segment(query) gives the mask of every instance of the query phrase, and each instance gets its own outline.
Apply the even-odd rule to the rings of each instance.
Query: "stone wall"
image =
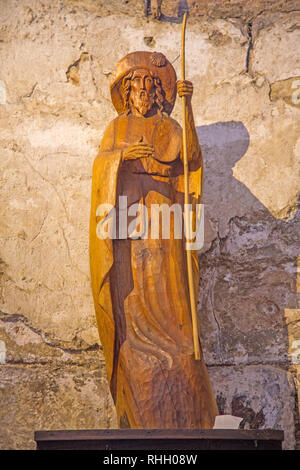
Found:
[[[221,412],[243,416],[245,428],[272,428],[285,430],[285,448],[300,446],[297,392],[300,379],[300,311],[299,307],[300,227],[299,194],[300,110],[299,19],[296,1],[163,1],[161,15],[155,2],[136,0],[102,2],[94,0],[0,0],[0,34],[1,234],[0,399],[0,446],[4,449],[34,449],[33,431],[39,429],[70,429],[116,427],[116,420],[106,381],[104,362],[95,322],[90,283],[88,253],[88,229],[92,163],[107,122],[115,116],[109,93],[110,76],[117,61],[132,50],[155,50],[164,52],[180,74],[181,13],[185,8],[190,7],[186,44],[187,76],[194,84],[193,104],[196,124],[205,162],[205,245],[200,254],[200,287],[199,306],[202,344]],[[181,121],[181,106],[178,100],[172,117]]]

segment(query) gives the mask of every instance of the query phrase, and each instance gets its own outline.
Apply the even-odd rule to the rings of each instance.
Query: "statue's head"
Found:
[[[111,83],[111,93],[112,101],[119,114],[131,112],[138,115],[147,116],[157,113],[165,112],[170,114],[173,108],[176,97],[176,74],[173,67],[163,54],[155,52],[140,52],[142,51],[129,54],[120,60],[113,75]]]
[[[145,116],[157,113],[162,113],[164,101],[164,92],[162,88],[160,78],[154,75],[154,73],[149,69],[143,68],[139,68],[129,72],[123,79],[122,86],[122,94],[124,103],[124,107],[127,112],[132,112],[135,114]]]

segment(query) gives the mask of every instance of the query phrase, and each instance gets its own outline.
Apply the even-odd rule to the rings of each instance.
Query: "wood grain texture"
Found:
[[[184,196],[183,188],[182,133],[181,126],[168,115],[175,102],[176,86],[176,73],[162,53],[136,52],[124,57],[117,66],[111,85],[112,100],[120,115],[107,126],[93,168],[90,231],[90,261],[94,301],[100,337],[104,352],[110,389],[116,406],[119,425],[126,428],[168,428],[173,429],[212,428],[218,410],[204,360],[198,362],[194,358],[193,337],[187,275],[185,240],[174,238],[174,216],[171,217],[170,239],[164,239],[161,233],[158,239],[148,238],[131,239],[129,231],[124,239],[98,239],[96,232],[97,224],[103,219],[95,214],[99,204],[108,203],[119,209],[119,195],[127,196],[128,207],[134,203],[143,205],[147,213],[149,225],[155,224],[151,217],[151,207],[155,204],[165,204],[169,206],[177,202],[183,210]],[[179,96],[185,95],[190,185],[190,196],[193,206],[201,201],[202,189],[202,157],[194,123],[191,103],[192,83],[182,80],[178,85]],[[193,252],[193,271],[196,295],[198,291],[198,267],[197,252]]]

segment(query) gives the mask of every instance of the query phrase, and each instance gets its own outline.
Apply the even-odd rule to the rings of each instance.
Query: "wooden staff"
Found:
[[[182,96],[182,110],[183,132],[183,150],[184,172],[184,201],[185,205],[184,218],[185,222],[186,244],[190,243],[190,211],[187,210],[189,202],[189,172],[187,150],[187,137],[186,114],[186,96]],[[199,332],[194,285],[192,265],[192,251],[188,249],[186,250],[187,258],[188,280],[191,310],[193,333],[193,337],[195,360],[201,360],[199,338]],[[185,34],[187,13],[184,13],[182,28],[181,58],[181,72],[182,80],[185,80]]]

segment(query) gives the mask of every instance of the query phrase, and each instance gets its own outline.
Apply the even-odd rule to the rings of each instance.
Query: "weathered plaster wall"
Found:
[[[187,77],[196,85],[193,100],[196,125],[205,160],[205,189],[206,241],[200,256],[201,275],[199,305],[202,340],[206,358],[221,412],[244,416],[246,427],[272,427],[286,430],[285,448],[294,448],[298,426],[297,395],[300,378],[299,284],[300,214],[298,207],[299,188],[300,114],[299,14],[295,1],[227,1],[203,2],[163,1],[160,20],[150,15],[150,3],[137,0],[100,2],[91,0],[0,0],[0,36],[1,234],[0,399],[0,448],[34,448],[33,431],[37,429],[67,429],[115,427],[116,421],[106,382],[104,363],[95,323],[90,284],[88,257],[88,233],[91,169],[105,125],[116,115],[109,98],[109,79],[115,64],[123,55],[134,50],[157,50],[165,53],[180,72],[180,11],[188,5],[191,9],[187,35]],[[177,101],[173,116],[180,121],[180,105]]]

